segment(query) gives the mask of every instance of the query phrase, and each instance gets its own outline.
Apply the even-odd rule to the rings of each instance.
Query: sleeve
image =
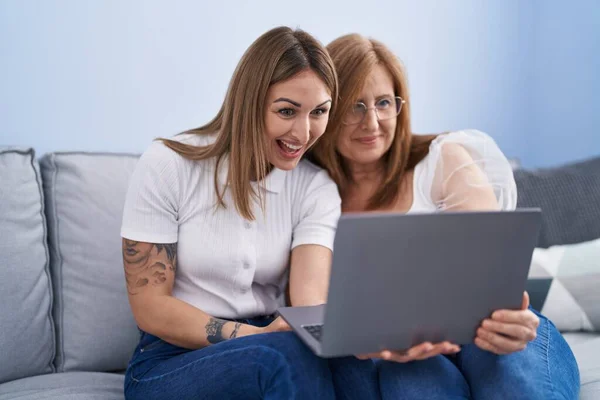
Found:
[[[330,178],[326,171],[322,170],[317,173],[310,183],[308,189],[301,202],[299,218],[293,229],[292,249],[298,246],[308,244],[320,245],[328,248],[333,251],[333,246],[337,224],[341,214],[341,200],[337,186],[334,181]]]
[[[141,156],[130,179],[124,206],[121,233],[122,237],[132,240],[151,243],[176,243],[178,239],[179,182],[177,156],[173,151],[169,149],[161,142],[154,142]]]
[[[430,199],[436,209],[441,211],[476,210],[487,210],[492,209],[505,210],[515,210],[517,201],[517,189],[511,165],[492,138],[485,133],[475,130],[465,130],[440,135],[431,143],[429,155],[421,162],[425,163],[419,186],[425,196]]]

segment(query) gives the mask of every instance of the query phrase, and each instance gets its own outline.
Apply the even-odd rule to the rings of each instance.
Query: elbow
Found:
[[[157,298],[145,298],[143,299],[136,299],[138,300],[135,305],[132,304],[133,317],[139,329],[145,332],[156,336],[160,336],[161,316],[165,314],[160,310],[164,307],[164,303]]]

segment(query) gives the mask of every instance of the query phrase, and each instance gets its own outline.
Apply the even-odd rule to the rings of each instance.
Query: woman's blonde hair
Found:
[[[327,48],[336,68],[339,85],[339,101],[336,107],[331,113],[326,132],[321,139],[313,148],[309,157],[316,163],[327,170],[339,187],[342,194],[350,182],[351,176],[341,154],[337,151],[336,144],[343,126],[342,121],[346,112],[352,107],[359,97],[367,78],[376,65],[383,65],[389,72],[393,78],[395,94],[406,101],[397,119],[395,135],[390,148],[384,156],[385,172],[380,186],[369,200],[368,209],[373,210],[392,204],[397,198],[404,173],[413,168],[428,154],[429,146],[435,135],[417,136],[411,134],[410,117],[410,104],[406,74],[400,60],[381,42],[355,34],[350,34],[341,37],[330,43]]]
[[[226,187],[219,188],[218,172],[224,156],[229,155],[228,181],[236,209],[241,216],[249,220],[255,219],[251,204],[252,198],[256,198],[264,210],[264,190],[253,190],[251,181],[256,180],[264,189],[264,179],[269,171],[267,156],[264,121],[267,92],[270,86],[291,78],[299,73],[309,69],[315,72],[322,80],[328,88],[334,102],[337,96],[337,78],[333,64],[324,46],[309,34],[301,30],[293,30],[287,27],[279,27],[266,32],[253,42],[243,55],[235,70],[222,105],[216,116],[206,125],[182,133],[202,135],[218,133],[215,143],[202,147],[185,144],[175,140],[161,139],[165,145],[187,159],[200,160],[216,157],[216,166],[214,181],[219,206],[225,207],[224,194]]]

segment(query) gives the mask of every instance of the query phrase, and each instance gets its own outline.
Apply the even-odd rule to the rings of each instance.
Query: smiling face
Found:
[[[331,95],[325,83],[311,70],[306,70],[289,79],[272,85],[268,90],[265,107],[265,124],[267,140],[267,157],[270,164],[277,168],[284,170],[290,170],[294,168],[306,151],[325,131],[329,117],[329,112],[331,105]]]
[[[395,107],[395,104],[387,104],[387,102],[394,102],[394,82],[392,76],[384,66],[377,64],[370,73],[367,78],[357,102],[362,103],[368,108],[363,120],[356,124],[342,126],[336,145],[338,152],[345,158],[347,163],[362,166],[379,163],[390,148],[394,139],[397,121],[396,117],[379,121],[374,107],[381,108],[387,106]],[[348,114],[354,113],[355,109],[347,110]]]

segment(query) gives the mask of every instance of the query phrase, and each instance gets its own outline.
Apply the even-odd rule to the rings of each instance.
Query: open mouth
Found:
[[[301,154],[304,147],[305,146],[297,144],[293,144],[277,139],[278,148],[282,151],[280,153],[286,158],[292,159],[297,157]]]

